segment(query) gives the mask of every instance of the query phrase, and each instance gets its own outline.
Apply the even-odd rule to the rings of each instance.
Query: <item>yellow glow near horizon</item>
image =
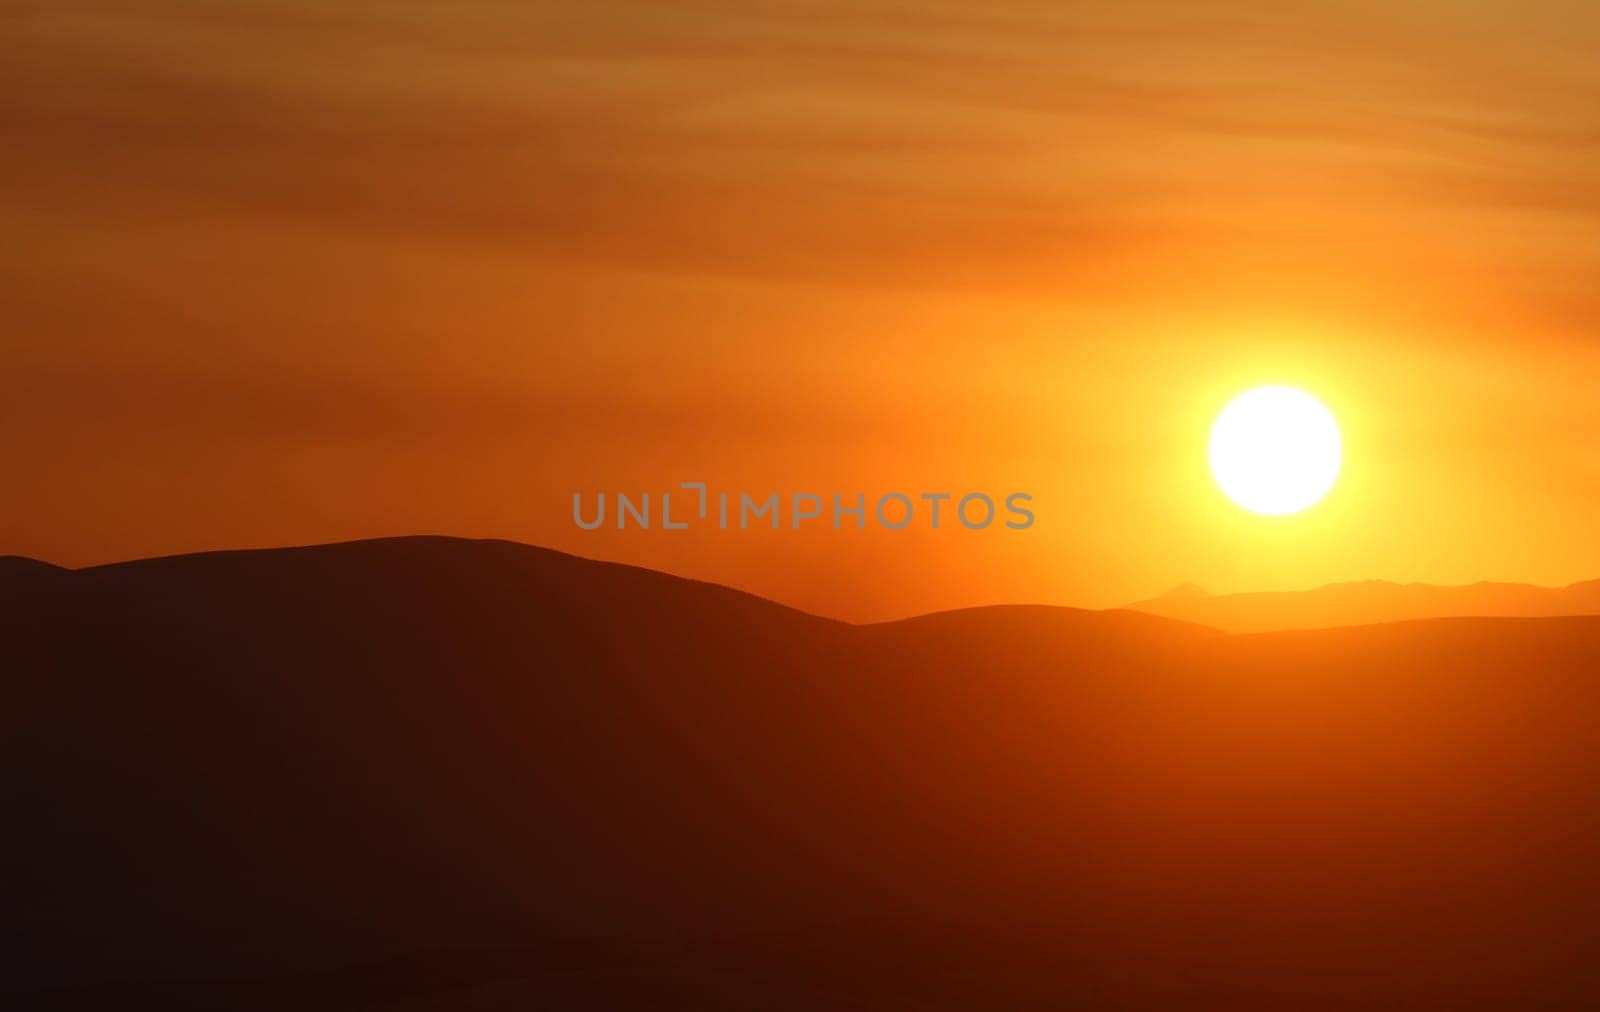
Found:
[[[1331,412],[1320,401],[1300,389],[1283,386],[1263,386],[1238,395],[1223,408],[1212,427],[1209,454],[1213,476],[1229,500],[1254,513],[1277,516],[1300,512],[1322,499],[1333,486],[1341,466],[1342,446],[1339,428]]]

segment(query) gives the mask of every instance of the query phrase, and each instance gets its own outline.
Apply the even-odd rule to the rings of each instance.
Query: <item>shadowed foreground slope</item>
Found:
[[[299,549],[177,557],[74,572],[19,564],[0,567],[5,649],[9,888],[4,988],[16,1008],[114,1007],[135,1000],[204,1009],[1114,1009],[1583,1008],[1600,987],[1590,928],[1600,910],[1592,868],[1600,850],[1590,788],[1600,767],[1591,716],[1600,706],[1600,618],[1455,620],[1238,638],[1134,613],[993,607],[860,628],[816,618],[731,590],[513,544],[418,538]]]

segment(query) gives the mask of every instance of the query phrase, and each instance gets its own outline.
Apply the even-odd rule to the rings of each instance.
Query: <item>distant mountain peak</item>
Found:
[[[1489,581],[1459,586],[1441,586],[1422,583],[1399,583],[1383,580],[1360,580],[1327,584],[1312,590],[1281,592],[1262,591],[1211,596],[1192,584],[1184,584],[1155,599],[1127,605],[1127,609],[1205,625],[1231,632],[1255,632],[1302,628],[1320,628],[1458,616],[1538,617],[1600,614],[1600,580],[1555,588]]]

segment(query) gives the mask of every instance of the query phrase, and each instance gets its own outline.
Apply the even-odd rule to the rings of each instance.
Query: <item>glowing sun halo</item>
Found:
[[[1340,470],[1342,454],[1341,436],[1333,415],[1321,402],[1302,390],[1284,386],[1263,386],[1239,394],[1222,409],[1212,428],[1209,449],[1210,466],[1216,481],[1228,498],[1245,509],[1264,515],[1281,515],[1299,512],[1321,500],[1333,486]]]

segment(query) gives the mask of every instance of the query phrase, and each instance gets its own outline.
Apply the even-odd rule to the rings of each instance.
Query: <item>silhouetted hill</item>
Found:
[[[1202,624],[1231,632],[1255,632],[1333,627],[1443,617],[1542,617],[1600,614],[1600,580],[1576,583],[1560,589],[1521,584],[1485,582],[1453,587],[1371,581],[1340,583],[1302,592],[1267,592],[1209,596],[1190,583],[1160,597],[1127,605],[1127,609]]]
[[[980,608],[867,627],[827,621],[728,589],[514,544],[420,538],[151,560],[33,579],[0,615],[7,656],[7,1005],[17,1008],[368,1009],[1115,1009],[1584,1008],[1600,986],[1589,938],[1600,904],[1595,880],[1600,618],[1453,620],[1241,637],[1134,613],[1042,608]]]
[[[0,600],[16,594],[33,592],[43,584],[66,577],[71,571],[34,559],[11,555],[0,556]]]

